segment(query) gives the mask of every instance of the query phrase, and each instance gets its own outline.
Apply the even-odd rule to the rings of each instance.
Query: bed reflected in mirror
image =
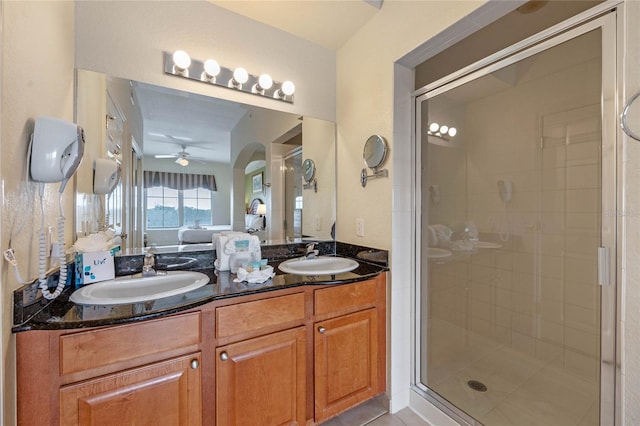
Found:
[[[85,129],[87,144],[85,158],[77,174],[75,230],[78,237],[110,227],[123,237],[123,253],[136,252],[151,245],[176,251],[188,250],[187,246],[209,248],[215,233],[231,231],[248,232],[257,235],[263,243],[279,243],[304,238],[332,240],[331,230],[335,222],[335,124],[321,120],[119,78],[84,70],[77,70],[77,123]],[[92,185],[94,160],[108,158],[118,162],[122,171],[121,182],[111,194],[95,194]],[[305,189],[300,165],[303,151],[305,158],[313,158],[319,191]]]

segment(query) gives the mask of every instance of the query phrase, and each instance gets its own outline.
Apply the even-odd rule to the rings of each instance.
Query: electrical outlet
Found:
[[[57,259],[59,259],[63,253],[63,250],[59,242],[53,242],[51,246],[51,257]]]
[[[365,236],[365,225],[364,220],[363,218],[360,218],[356,219],[356,236],[363,237]]]

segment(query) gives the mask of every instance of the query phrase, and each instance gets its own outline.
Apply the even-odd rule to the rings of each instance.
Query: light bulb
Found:
[[[438,123],[434,122],[429,125],[429,131],[431,131],[433,133],[437,132],[440,127]]]
[[[289,81],[286,81],[282,83],[282,85],[281,90],[284,95],[289,96],[293,95],[295,91],[295,86],[293,82]]]
[[[244,68],[240,67],[239,67],[234,70],[233,75],[233,79],[239,84],[243,84],[247,82],[248,80],[248,73]]]
[[[454,137],[457,133],[457,129],[454,127],[450,127],[452,128],[449,128],[448,132],[449,136]]]
[[[216,61],[212,59],[209,59],[204,62],[204,69],[206,74],[209,78],[213,78],[219,74],[221,69],[220,66],[217,61]]]
[[[273,85],[273,81],[271,77],[267,74],[261,74],[258,79],[258,83],[261,89],[265,90],[269,90]]]
[[[185,157],[181,157],[176,160],[176,163],[182,166],[187,166],[189,163],[188,159],[184,158]]]
[[[178,50],[174,52],[173,57],[173,61],[176,67],[181,70],[185,70],[189,67],[191,63],[191,59],[187,52],[186,52],[182,50]]]
[[[449,129],[449,127],[445,125],[442,125],[439,130],[442,135],[448,134],[447,133]]]

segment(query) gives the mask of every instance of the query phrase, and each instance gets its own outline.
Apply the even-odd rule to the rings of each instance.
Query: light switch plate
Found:
[[[365,223],[363,218],[359,218],[357,219],[356,220],[356,236],[363,237],[365,236]]]

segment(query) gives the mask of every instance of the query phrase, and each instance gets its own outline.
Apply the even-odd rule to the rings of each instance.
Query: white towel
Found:
[[[427,243],[428,247],[436,247],[439,245],[439,241],[436,230],[435,229],[433,225],[429,225],[428,227],[427,225]]]
[[[275,274],[273,267],[267,266],[265,269],[249,272],[243,268],[239,268],[237,272],[237,277],[232,281],[237,282],[241,282],[245,281],[253,284],[258,283],[262,283],[272,278]]]
[[[226,271],[230,270],[230,255],[236,252],[235,242],[241,240],[249,240],[249,246],[247,252],[251,253],[251,257],[255,260],[261,259],[261,255],[260,240],[255,236],[245,233],[231,232],[218,235],[216,239],[214,236],[217,260],[214,263],[215,268],[220,271]]]
[[[214,263],[215,268],[220,271],[228,271],[230,266],[229,265],[229,255],[224,253],[224,248],[228,240],[228,236],[224,235],[218,235],[217,238],[214,238],[215,242],[216,255],[216,259]]]

